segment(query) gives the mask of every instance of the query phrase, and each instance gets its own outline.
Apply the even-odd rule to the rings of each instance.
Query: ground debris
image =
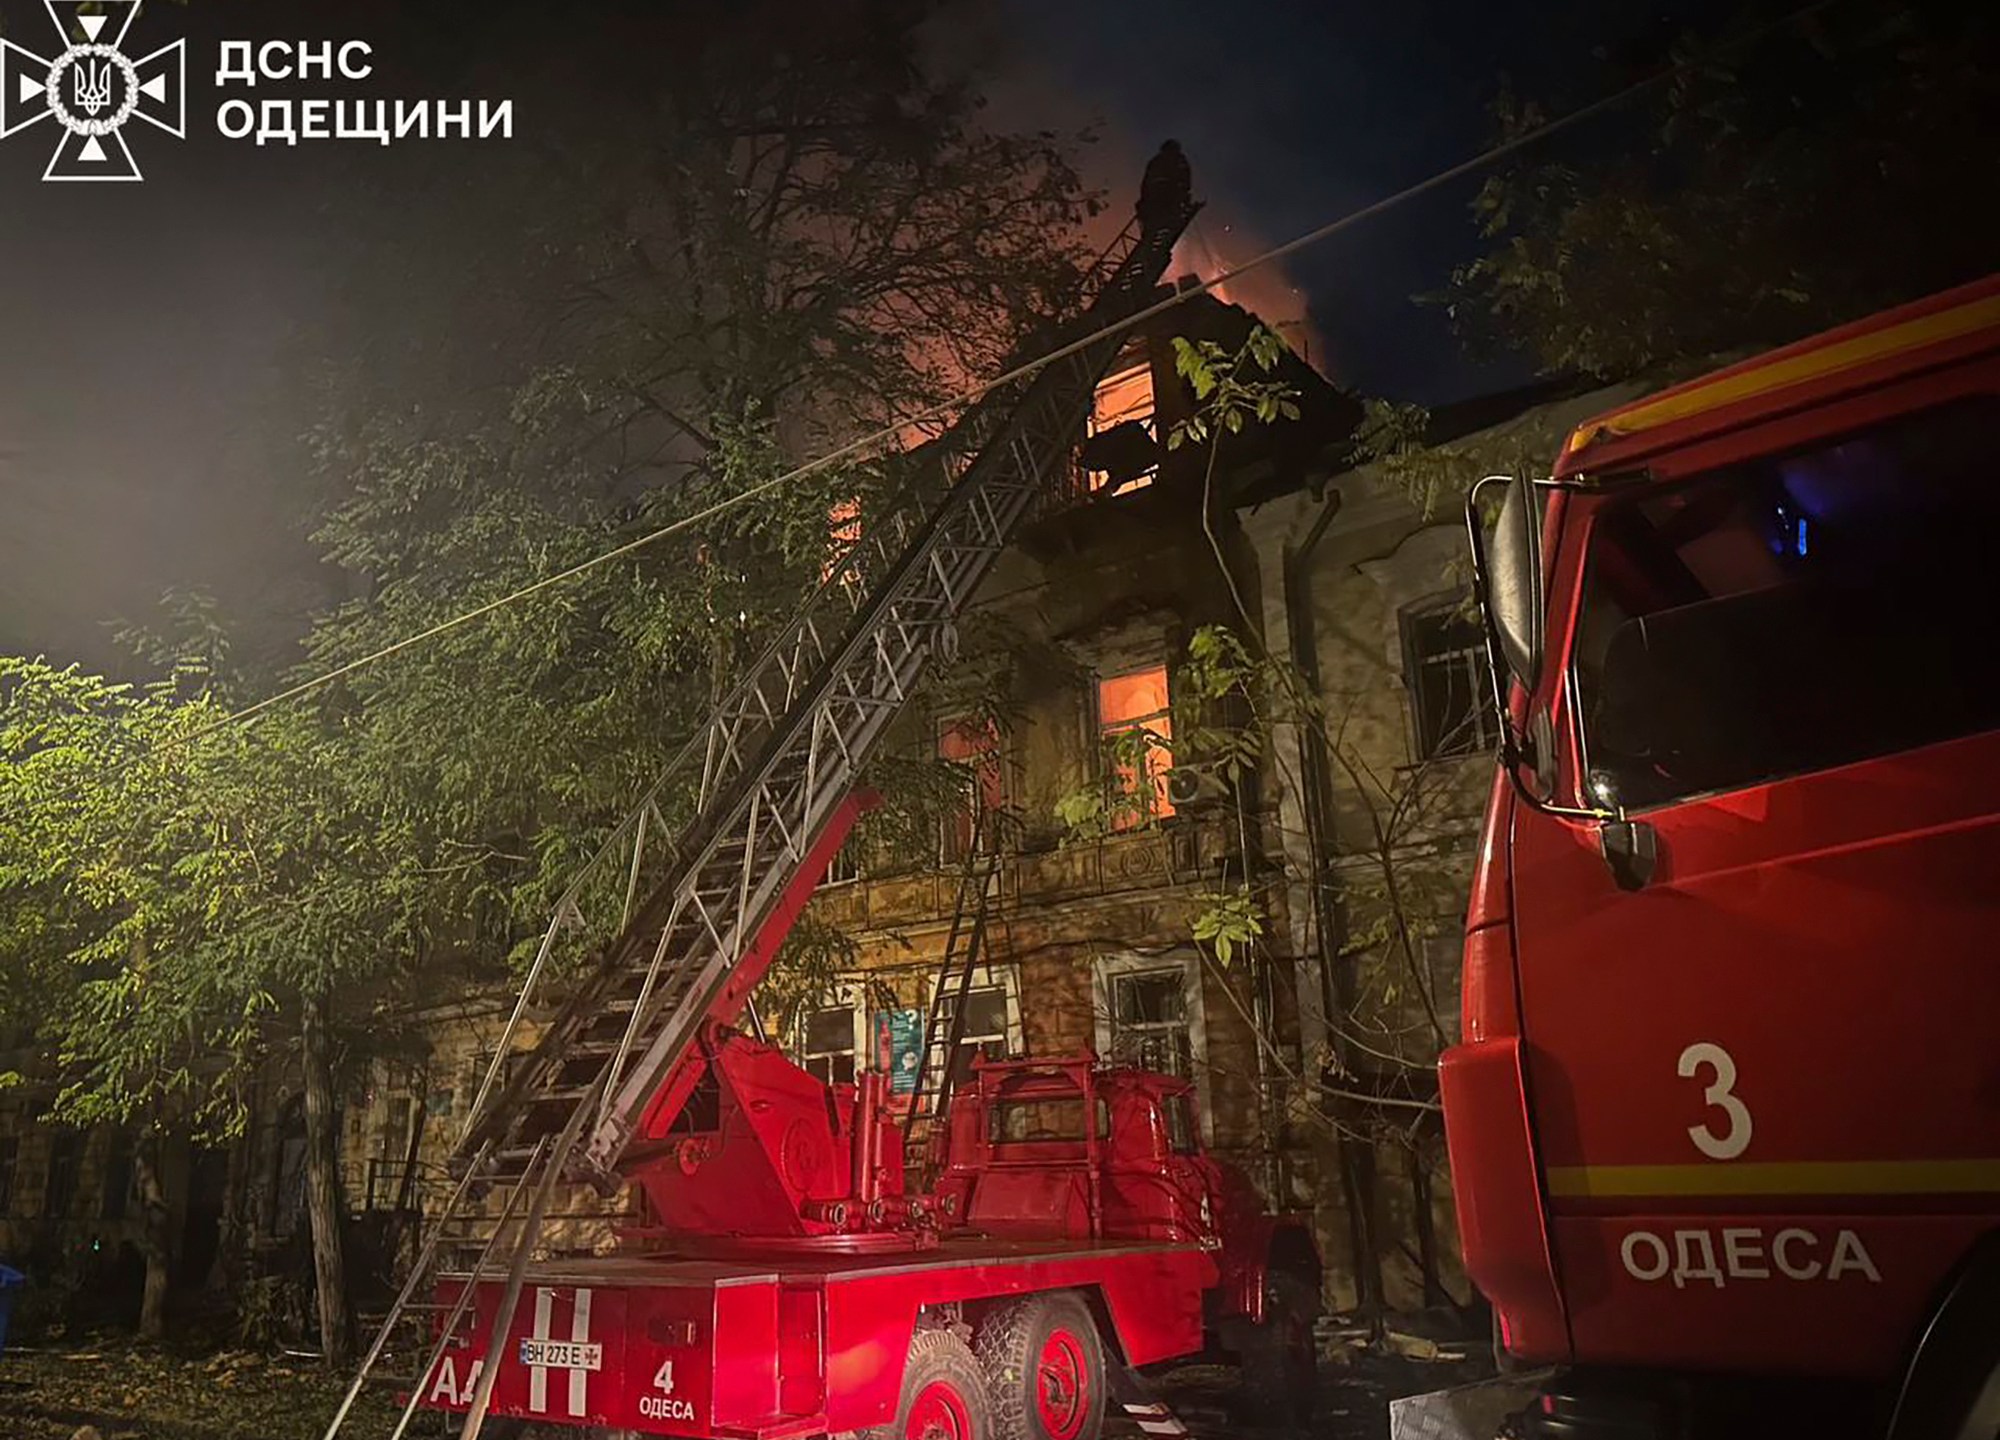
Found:
[[[344,1388],[344,1379],[311,1367],[280,1366],[259,1353],[239,1350],[191,1354],[157,1346],[101,1344],[78,1350],[8,1351],[0,1360],[0,1434],[12,1440],[210,1440],[318,1440]],[[387,1394],[363,1395],[355,1419],[386,1431],[398,1408]]]

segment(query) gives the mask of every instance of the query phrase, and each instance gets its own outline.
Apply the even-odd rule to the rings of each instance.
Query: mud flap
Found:
[[[1110,1395],[1146,1436],[1164,1440],[1176,1440],[1191,1434],[1169,1406],[1164,1402],[1146,1379],[1135,1370],[1107,1355],[1106,1372]]]

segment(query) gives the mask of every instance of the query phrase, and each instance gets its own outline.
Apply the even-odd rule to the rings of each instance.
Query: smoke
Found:
[[[1175,250],[1168,278],[1191,275],[1206,281],[1250,260],[1284,237],[1269,236],[1233,184],[1226,165],[1212,158],[1205,169],[1203,138],[1228,129],[1228,117],[1210,112],[1197,92],[1179,99],[1149,71],[1137,24],[1123,7],[1101,12],[1049,7],[1038,0],[961,0],[933,17],[922,33],[925,65],[939,79],[967,79],[984,98],[986,123],[996,131],[1048,132],[1076,143],[1077,164],[1087,183],[1104,196],[1105,208],[1087,227],[1087,239],[1106,245],[1128,221],[1146,163],[1164,138],[1178,138],[1189,154],[1196,198],[1205,205]],[[1211,293],[1253,313],[1330,379],[1334,376],[1327,339],[1312,324],[1304,287],[1280,262],[1228,281]],[[1234,142],[1207,147],[1209,157],[1227,156]]]

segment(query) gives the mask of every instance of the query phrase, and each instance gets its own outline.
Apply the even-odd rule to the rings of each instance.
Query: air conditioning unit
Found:
[[[1208,767],[1200,765],[1175,766],[1166,773],[1166,797],[1177,812],[1189,812],[1222,804],[1230,798],[1231,789],[1228,783]]]

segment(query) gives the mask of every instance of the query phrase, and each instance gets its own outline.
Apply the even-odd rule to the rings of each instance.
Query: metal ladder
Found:
[[[954,1081],[954,1059],[964,1031],[965,1007],[985,949],[987,923],[1000,870],[1000,856],[985,847],[990,819],[982,807],[975,819],[968,850],[959,875],[952,918],[928,1008],[910,1107],[904,1118],[903,1135],[905,1165],[929,1170],[930,1157],[912,1161],[917,1143],[934,1144],[934,1128],[948,1108]]]
[[[689,1051],[738,966],[932,659],[955,654],[956,620],[1023,518],[1065,478],[1098,382],[1126,337],[1099,336],[1026,378],[988,392],[938,439],[903,458],[914,474],[826,567],[819,585],[570,881],[558,900],[472,1107],[454,1162],[460,1179],[324,1437],[334,1440],[392,1334],[440,1269],[439,1236],[478,1189],[510,1185],[509,1214],[521,1207],[489,1346],[460,1435],[472,1440],[480,1433],[525,1275],[553,1192],[565,1180],[615,1189],[617,1164],[654,1097]],[[1148,230],[1129,225],[1081,280],[1069,320],[1035,342],[1038,354],[1132,316],[1151,300],[1178,236],[1198,208],[1191,204],[1175,224]],[[399,1438],[465,1307],[448,1314],[395,1435]],[[473,1267],[460,1299],[500,1272],[501,1224]],[[564,993],[559,1009],[530,1043],[523,1027],[531,1009]]]

